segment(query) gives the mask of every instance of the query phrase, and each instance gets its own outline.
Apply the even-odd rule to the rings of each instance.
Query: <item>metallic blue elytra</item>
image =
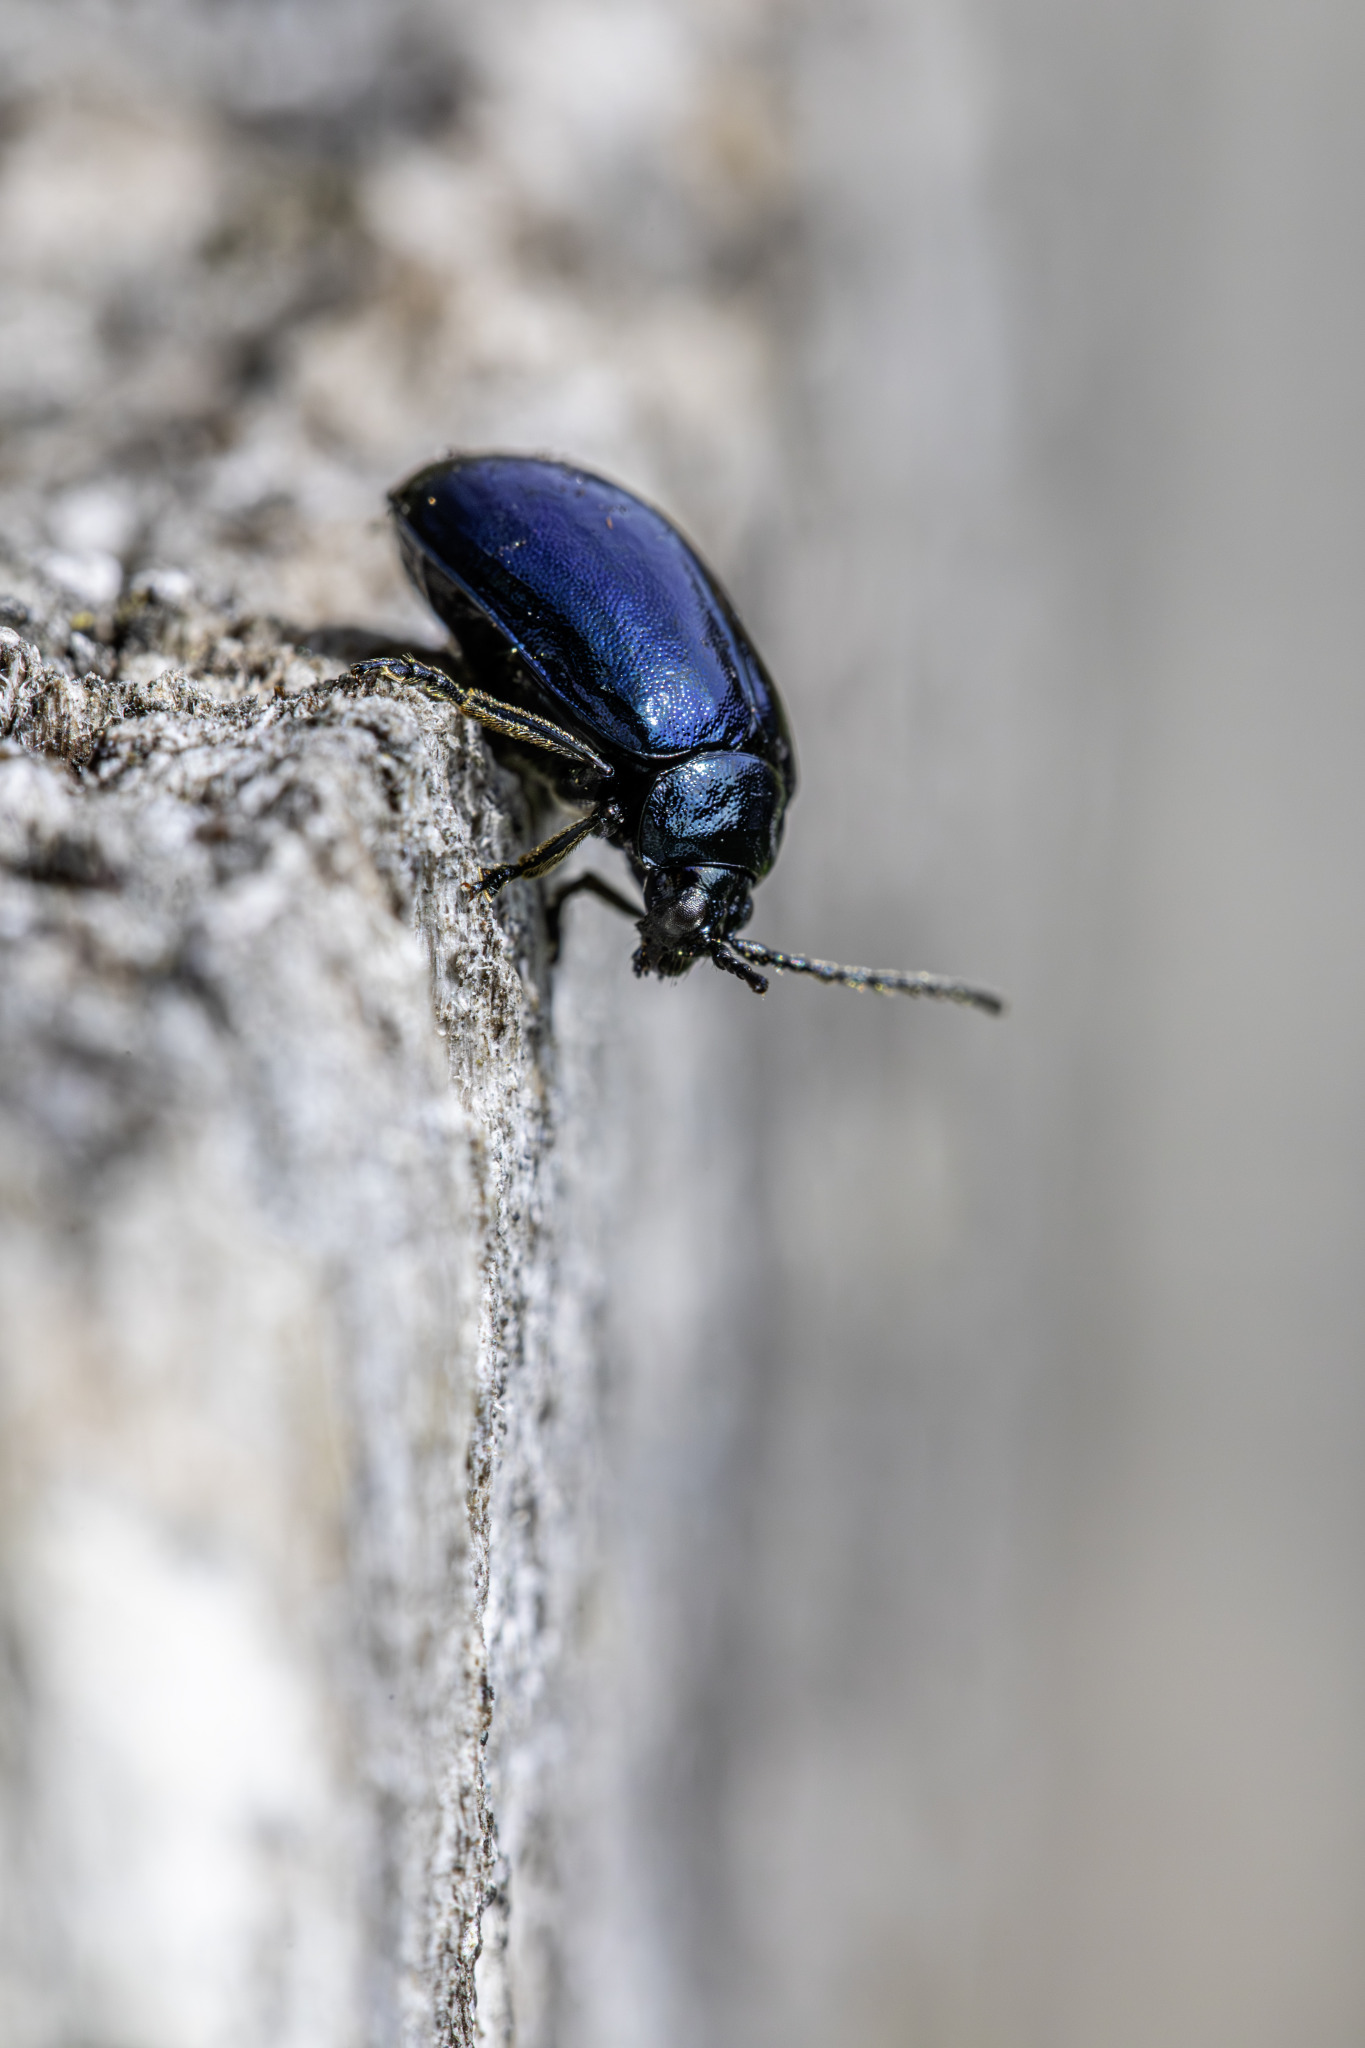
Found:
[[[362,662],[355,674],[382,672],[444,697],[529,756],[567,804],[587,807],[585,816],[513,863],[483,870],[476,887],[491,897],[509,880],[543,876],[589,835],[624,848],[645,893],[644,913],[595,875],[576,877],[549,905],[552,940],[565,897],[586,889],[637,918],[636,973],[677,977],[704,954],[763,993],[762,964],[867,988],[939,995],[998,1009],[999,998],[938,977],[840,967],[775,951],[737,936],[751,913],[751,889],[773,866],[797,776],[793,748],[779,695],[722,586],[669,519],[618,485],[558,461],[503,454],[453,456],[417,472],[390,495],[408,574],[457,639],[462,662],[453,672],[408,659]]]
[[[391,496],[405,562],[434,609],[463,639],[484,620],[516,652],[543,694],[547,712],[578,727],[619,761],[638,762],[642,770],[705,749],[752,752],[773,765],[788,799],[796,786],[793,753],[777,691],[716,579],[668,519],[616,485],[556,462],[502,455],[456,458],[419,472]]]

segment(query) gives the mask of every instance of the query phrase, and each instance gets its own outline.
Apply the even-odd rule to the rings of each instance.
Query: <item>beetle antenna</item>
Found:
[[[712,940],[709,950],[716,965],[740,979],[759,995],[766,994],[769,984],[767,978],[746,964],[739,956],[740,941]],[[760,954],[766,949],[758,948]]]
[[[996,1016],[1007,1008],[1005,998],[995,992],[957,979],[929,973],[874,969],[839,964],[780,951],[738,936],[731,936],[725,946],[746,961],[771,968],[776,971],[806,974],[821,981],[884,994],[901,993],[950,1001],[974,1007]],[[728,965],[713,946],[713,954],[721,965]],[[739,973],[738,962],[729,970]]]

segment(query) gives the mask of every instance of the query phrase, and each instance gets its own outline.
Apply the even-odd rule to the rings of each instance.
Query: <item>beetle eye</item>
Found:
[[[681,893],[675,902],[674,913],[680,923],[693,926],[700,924],[705,917],[707,905],[706,893],[699,885],[692,885]]]

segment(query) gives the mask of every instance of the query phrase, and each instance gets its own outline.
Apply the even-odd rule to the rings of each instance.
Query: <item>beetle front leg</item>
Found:
[[[608,815],[607,806],[598,806],[583,818],[530,850],[514,863],[501,864],[483,869],[478,880],[464,885],[468,892],[481,894],[490,899],[513,879],[536,879],[550,871],[587,838],[600,832]]]

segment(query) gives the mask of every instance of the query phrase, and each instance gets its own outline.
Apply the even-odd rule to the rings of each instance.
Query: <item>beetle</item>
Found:
[[[619,485],[559,461],[511,454],[454,455],[419,470],[389,494],[401,552],[412,582],[456,638],[463,659],[452,674],[409,656],[362,661],[351,675],[389,677],[455,703],[464,714],[532,755],[562,803],[584,809],[576,821],[512,862],[485,868],[469,887],[491,900],[509,881],[542,877],[594,835],[625,850],[645,896],[642,909],[595,874],[580,874],[548,903],[553,940],[565,900],[585,890],[636,920],[640,941],[633,963],[636,975],[681,976],[702,956],[763,994],[766,967],[861,989],[947,999],[999,1014],[1004,1000],[991,991],[945,976],[844,966],[778,950],[739,936],[751,913],[753,888],[773,867],[797,776],[794,750],[779,693],[719,581],[669,518]]]

